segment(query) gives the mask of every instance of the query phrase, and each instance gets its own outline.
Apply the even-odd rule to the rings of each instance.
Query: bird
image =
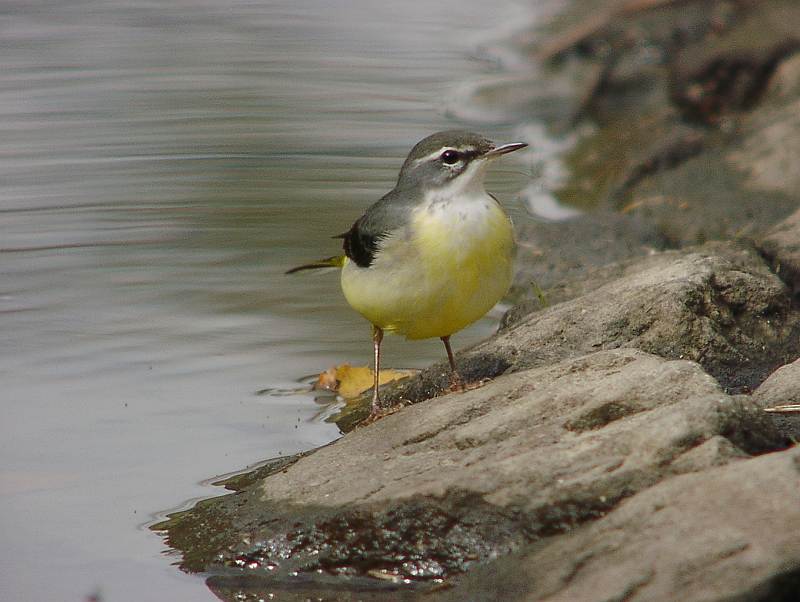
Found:
[[[379,390],[381,344],[385,333],[397,334],[413,340],[438,337],[443,342],[449,363],[452,387],[463,388],[450,342],[451,336],[484,316],[508,291],[512,281],[515,244],[512,222],[496,198],[485,190],[484,179],[487,167],[494,159],[526,147],[526,143],[520,142],[498,145],[479,134],[461,130],[448,130],[432,134],[415,144],[402,165],[395,187],[367,209],[348,231],[333,238],[342,238],[344,253],[290,269],[287,273],[326,267],[341,267],[341,287],[347,303],[371,324],[374,359],[371,417],[377,417],[382,411]]]

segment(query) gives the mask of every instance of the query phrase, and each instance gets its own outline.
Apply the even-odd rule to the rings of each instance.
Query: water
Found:
[[[478,0],[410,1],[395,3],[305,1],[181,0],[143,2],[22,0],[0,6],[0,401],[4,416],[0,428],[0,599],[82,600],[97,591],[106,600],[214,599],[198,577],[182,575],[170,563],[161,540],[145,528],[158,512],[184,501],[220,493],[204,480],[278,454],[289,454],[328,442],[339,434],[334,426],[314,418],[320,408],[311,395],[259,396],[261,388],[296,388],[298,379],[344,361],[367,364],[371,354],[368,326],[346,306],[333,273],[283,277],[288,266],[337,253],[340,244],[329,237],[345,230],[367,205],[391,188],[402,158],[413,143],[436,129],[471,125],[447,117],[462,82],[497,71],[498,66],[475,50],[503,36],[509,22],[527,23],[527,3],[499,5]],[[443,357],[438,341],[407,342],[390,337],[385,344],[386,366],[418,368]],[[505,173],[490,178],[490,186],[520,219],[523,210],[509,203],[526,182],[525,175]],[[458,348],[487,335],[495,325],[488,319],[453,338]],[[514,136],[513,124],[483,124],[479,130],[504,142]]]

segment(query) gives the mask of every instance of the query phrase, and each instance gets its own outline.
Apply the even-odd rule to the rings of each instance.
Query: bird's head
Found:
[[[466,131],[452,130],[436,133],[418,142],[411,150],[401,169],[397,187],[418,186],[426,190],[456,186],[464,190],[482,184],[485,170],[491,160],[508,153],[524,148],[528,144],[518,142],[498,146],[481,135]]]

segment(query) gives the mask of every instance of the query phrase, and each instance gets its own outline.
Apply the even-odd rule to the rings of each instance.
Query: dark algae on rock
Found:
[[[549,601],[785,601],[798,599],[800,582],[800,417],[764,411],[800,402],[800,175],[800,54],[796,53],[800,3],[780,0],[597,0],[572,4],[546,28],[518,39],[544,67],[531,84],[546,87],[547,77],[575,81],[573,113],[553,128],[592,122],[565,159],[571,173],[559,195],[588,211],[565,223],[527,223],[517,228],[521,247],[510,309],[495,336],[457,354],[464,379],[484,386],[448,394],[447,366],[440,363],[383,390],[398,410],[364,427],[358,424],[369,412],[367,398],[337,419],[344,436],[329,446],[268,464],[224,483],[233,493],[199,503],[155,526],[180,555],[180,568],[205,575],[209,588],[222,600],[492,600]]]

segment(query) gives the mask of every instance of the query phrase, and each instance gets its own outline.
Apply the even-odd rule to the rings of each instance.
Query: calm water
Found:
[[[298,379],[341,362],[368,363],[371,351],[368,326],[344,305],[335,273],[285,277],[281,273],[293,264],[337,253],[339,244],[329,236],[345,231],[362,210],[391,187],[405,152],[420,138],[437,129],[467,125],[503,141],[516,135],[514,124],[458,122],[448,116],[463,83],[499,71],[490,57],[504,55],[496,40],[529,21],[530,2],[499,4],[476,0],[403,1],[394,3],[305,1],[183,0],[136,2],[10,0],[0,6],[0,394],[3,417],[0,427],[0,598],[7,600],[81,600],[98,591],[106,601],[214,599],[199,577],[181,575],[164,556],[164,542],[145,528],[157,513],[184,501],[220,493],[203,480],[279,454],[289,454],[324,443],[338,436],[336,428],[315,417],[321,408],[310,395],[258,396],[260,388],[296,388]],[[442,356],[438,341],[409,343],[392,337],[385,344],[387,366],[420,367]],[[490,186],[520,220],[525,214],[512,200],[526,182],[524,175],[503,173],[490,177]],[[488,319],[454,339],[459,348],[488,334],[494,326]]]

